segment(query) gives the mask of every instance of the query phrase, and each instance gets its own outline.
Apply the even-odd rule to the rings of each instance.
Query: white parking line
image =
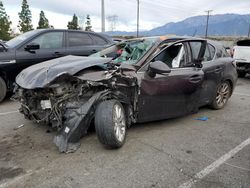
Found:
[[[179,186],[178,188],[190,188],[197,182],[206,176],[219,167],[229,159],[232,157],[245,147],[249,145],[250,143],[250,138],[249,138],[243,142],[239,145],[235,147],[235,148],[231,150],[227,153],[225,154],[217,160],[215,161],[211,164],[199,172],[192,178],[188,181]]]
[[[9,111],[11,112],[6,112],[0,113],[0,116],[5,115],[16,113],[20,112],[18,111]]]
[[[234,92],[233,95],[237,95],[250,97],[250,94],[244,93],[242,93]]]

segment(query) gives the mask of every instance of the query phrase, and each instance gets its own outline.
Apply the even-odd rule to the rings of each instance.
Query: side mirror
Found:
[[[40,45],[36,43],[29,43],[31,44],[27,44],[24,49],[27,51],[31,51],[35,50],[40,49]]]
[[[0,43],[0,52],[2,52],[7,51],[7,47],[4,45],[2,41]]]
[[[148,70],[149,76],[154,77],[155,77],[156,74],[168,74],[172,71],[171,70],[168,65],[164,63],[161,61],[154,61],[156,62],[152,62],[149,64],[149,68]]]
[[[3,52],[7,50],[1,45],[0,46],[0,52]]]

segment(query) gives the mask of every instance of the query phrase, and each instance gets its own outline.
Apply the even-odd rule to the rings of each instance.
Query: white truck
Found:
[[[236,42],[236,44],[233,48],[233,58],[235,59],[237,67],[238,77],[245,77],[245,76],[247,73],[250,74],[250,39],[243,39],[245,40],[240,40]]]

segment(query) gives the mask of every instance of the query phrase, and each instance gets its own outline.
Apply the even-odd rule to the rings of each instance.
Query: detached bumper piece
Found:
[[[58,148],[60,152],[62,152],[69,153],[74,152],[78,149],[80,145],[79,141],[82,136],[86,134],[87,134],[87,130],[93,117],[95,110],[94,106],[102,99],[109,94],[109,91],[105,90],[107,91],[102,91],[95,94],[83,105],[77,109],[68,109],[66,113],[67,119],[65,122],[63,127],[55,137],[54,142]]]

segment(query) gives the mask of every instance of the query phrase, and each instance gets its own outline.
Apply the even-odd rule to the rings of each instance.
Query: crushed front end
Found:
[[[33,121],[51,126],[58,131],[57,135],[55,136],[54,141],[60,152],[73,152],[80,146],[79,141],[82,136],[86,135],[88,129],[95,114],[95,110],[98,103],[104,100],[116,99],[123,103],[126,109],[127,119],[130,122],[134,122],[135,120],[137,96],[137,78],[129,70],[130,74],[124,74],[123,70],[117,67],[104,70],[96,67],[92,67],[83,70],[73,75],[67,74],[59,74],[52,82],[48,83],[43,87],[26,88],[18,85],[16,87],[14,98],[21,103],[20,112],[28,119]]]

